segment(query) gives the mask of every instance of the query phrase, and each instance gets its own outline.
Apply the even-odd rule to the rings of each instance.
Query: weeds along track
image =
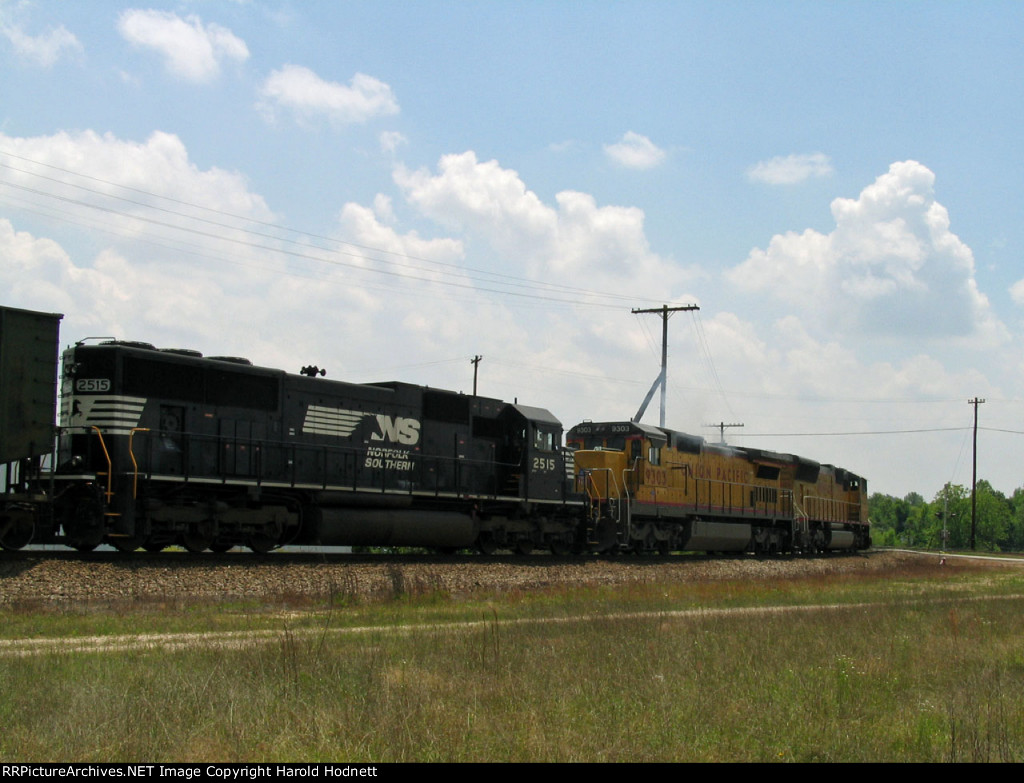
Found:
[[[888,572],[913,566],[936,567],[939,556],[888,552],[806,558],[709,558],[684,556],[660,558],[630,557],[563,560],[551,557],[384,557],[279,553],[263,557],[227,554],[197,557],[176,553],[152,555],[92,554],[88,556],[24,552],[0,555],[0,607],[69,607],[95,605],[136,605],[231,600],[257,600],[268,605],[288,605],[331,597],[364,601],[383,600],[434,593],[455,596],[582,585],[606,585],[636,583],[771,579]]]

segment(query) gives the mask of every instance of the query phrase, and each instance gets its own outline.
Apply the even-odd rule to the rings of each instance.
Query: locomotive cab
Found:
[[[615,501],[635,495],[652,475],[652,468],[661,473],[662,451],[668,441],[666,434],[660,429],[635,422],[615,423],[584,423],[572,428],[567,437],[569,447],[575,449],[576,483],[577,491],[602,501],[608,500]]]
[[[528,500],[532,497],[548,499],[563,499],[566,495],[567,472],[564,451],[561,447],[562,437],[562,423],[545,409],[517,404],[509,404],[501,415],[509,431],[508,465],[513,472],[510,477],[518,481],[515,494]]]

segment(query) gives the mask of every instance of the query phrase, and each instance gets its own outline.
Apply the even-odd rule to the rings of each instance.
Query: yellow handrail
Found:
[[[108,505],[113,495],[112,486],[112,462],[104,440],[102,432],[98,426],[93,425],[91,428],[99,437],[102,449],[107,462],[107,483],[106,498]]]
[[[112,462],[102,432],[98,426],[93,425],[91,428],[98,436],[107,464],[107,488],[105,494],[107,503],[110,504],[114,494],[112,489],[113,475]],[[149,432],[150,428],[134,428],[130,431],[129,440],[129,455],[133,465],[133,491],[132,498],[137,500],[138,463],[133,450],[133,443],[135,432]]]
[[[150,432],[149,428],[133,428],[130,433],[129,440],[129,453],[133,466],[133,493],[132,498],[133,500],[137,499],[137,489],[138,467],[137,461],[133,451],[133,440],[136,432]]]

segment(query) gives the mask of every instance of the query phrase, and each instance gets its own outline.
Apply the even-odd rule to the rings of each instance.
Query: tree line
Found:
[[[956,550],[970,549],[972,518],[970,488],[948,483],[929,503],[919,493],[910,493],[902,499],[876,492],[869,497],[869,515],[871,520],[873,544],[877,546],[901,546]],[[1024,551],[1024,487],[1016,489],[1010,497],[992,487],[987,480],[979,480],[976,485],[975,548],[980,551]]]

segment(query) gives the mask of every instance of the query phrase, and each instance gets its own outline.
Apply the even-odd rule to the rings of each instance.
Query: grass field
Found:
[[[0,645],[0,761],[311,761],[750,762],[1023,761],[1024,745],[1024,571],[1007,568],[941,568],[931,564],[880,578],[850,577],[559,589],[458,599],[434,592],[370,604],[294,600],[280,605],[151,604],[55,610],[7,610],[0,640],[178,633],[175,647],[118,647],[83,652],[72,646],[14,651]],[[250,642],[242,636],[203,637],[203,633],[272,632]]]

